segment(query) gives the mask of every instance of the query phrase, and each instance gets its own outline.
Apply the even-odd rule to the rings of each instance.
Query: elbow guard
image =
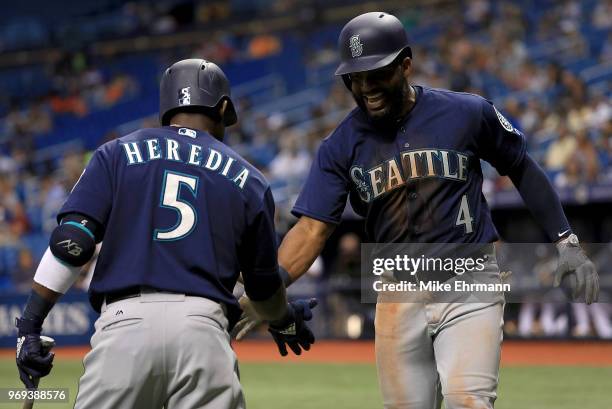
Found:
[[[100,229],[96,222],[84,216],[75,214],[70,214],[63,218],[61,224],[55,228],[50,237],[50,249],[53,255],[59,260],[64,263],[74,267],[80,267],[90,261],[95,252],[96,244],[96,238],[95,233]]]

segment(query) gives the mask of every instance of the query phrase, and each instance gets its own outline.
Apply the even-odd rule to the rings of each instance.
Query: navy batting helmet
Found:
[[[387,66],[403,53],[408,57],[412,57],[407,34],[402,23],[393,15],[382,12],[367,12],[352,19],[343,27],[338,40],[338,47],[342,61],[336,70],[335,75],[343,75],[355,72],[369,71]]]
[[[159,114],[161,126],[169,125],[170,118],[175,114],[182,111],[192,112],[200,108],[205,111],[211,108],[218,110],[223,101],[227,100],[228,104],[222,119],[224,125],[229,126],[237,123],[237,115],[231,98],[229,81],[221,69],[214,63],[201,59],[187,59],[176,62],[165,71],[162,77],[160,85],[160,105]]]

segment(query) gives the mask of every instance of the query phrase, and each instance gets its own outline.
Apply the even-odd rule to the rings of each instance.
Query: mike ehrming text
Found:
[[[459,280],[452,282],[429,281],[411,282],[405,281],[386,283],[379,280],[373,283],[373,289],[377,292],[414,292],[418,291],[431,292],[448,292],[452,291],[459,292],[507,292],[511,291],[511,285],[508,283],[470,283]]]

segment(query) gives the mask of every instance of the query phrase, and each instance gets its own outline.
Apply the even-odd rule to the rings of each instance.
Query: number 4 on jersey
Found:
[[[458,226],[463,225],[465,229],[465,234],[469,234],[473,232],[473,227],[472,225],[473,219],[470,213],[470,209],[468,204],[467,195],[463,194],[460,205],[458,214],[456,220],[456,225]]]
[[[164,177],[160,207],[176,210],[178,214],[178,220],[174,226],[168,229],[155,229],[153,236],[155,240],[164,241],[172,241],[181,239],[190,234],[193,230],[197,221],[197,216],[195,210],[191,204],[180,198],[180,190],[181,186],[186,185],[192,194],[194,198],[197,197],[198,178],[196,177],[176,172],[166,171]]]

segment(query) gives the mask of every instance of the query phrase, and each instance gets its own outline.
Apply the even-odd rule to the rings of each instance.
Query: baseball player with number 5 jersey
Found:
[[[300,219],[285,237],[279,249],[279,262],[286,286],[307,270],[340,220],[348,197],[355,211],[364,217],[368,241],[379,243],[478,243],[488,257],[487,272],[500,276],[492,243],[498,239],[482,189],[481,158],[493,165],[500,174],[509,176],[527,205],[553,242],[557,242],[560,257],[556,283],[566,276],[573,279],[575,297],[590,303],[596,300],[599,290],[597,273],[581,248],[568,223],[557,195],[546,176],[526,151],[525,137],[487,100],[479,96],[411,84],[412,54],[404,28],[396,17],[382,12],[371,12],[355,17],[343,27],[338,42],[341,61],[337,71],[358,105],[321,144],[307,180],[293,210]],[[376,314],[376,352],[379,380],[385,409],[438,409],[443,399],[447,409],[492,408],[496,397],[503,319],[503,296],[499,301],[463,303],[412,302],[408,303],[378,302]],[[244,315],[237,328],[241,335],[257,322],[256,314]]]
[[[229,331],[241,313],[232,291],[240,274],[256,311],[270,321],[269,329],[282,355],[287,355],[287,345],[298,355],[315,341],[306,323],[317,300],[288,302],[278,269],[274,217],[274,203],[268,181],[251,165],[223,142],[224,129],[237,121],[226,76],[218,66],[206,60],[190,59],[174,63],[163,74],[160,87],[160,128],[141,129],[99,147],[59,213],[57,226],[34,278],[33,289],[22,317],[17,320],[18,333],[17,364],[22,380],[28,388],[35,388],[37,379],[50,373],[53,356],[42,349],[40,337],[43,321],[59,297],[73,284],[81,267],[92,258],[96,244],[104,239],[89,290],[92,306],[101,313],[91,343],[92,349],[86,356],[75,407],[79,409],[197,409],[244,409],[245,405]]]

